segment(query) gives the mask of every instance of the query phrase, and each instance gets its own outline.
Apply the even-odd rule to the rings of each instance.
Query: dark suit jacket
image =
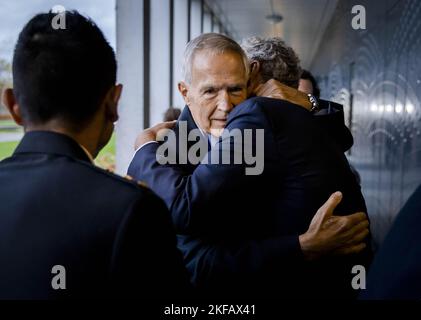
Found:
[[[38,131],[26,133],[13,155],[0,163],[0,299],[98,298],[105,297],[142,297],[151,298],[184,293],[187,284],[181,257],[176,247],[176,239],[165,204],[149,190],[125,179],[94,166],[82,148],[72,139],[62,134]],[[66,290],[53,290],[51,283],[54,276],[51,269],[56,265],[62,265],[66,272]]]
[[[263,98],[253,98],[236,107],[230,114],[227,129],[265,129],[265,168],[263,174],[258,176],[245,176],[244,165],[201,165],[188,175],[177,167],[159,165],[155,160],[158,144],[150,144],[138,151],[129,168],[129,175],[145,180],[164,200],[170,209],[177,232],[185,237],[179,245],[184,254],[186,264],[197,286],[227,294],[231,292],[255,295],[273,294],[269,288],[281,290],[280,294],[292,297],[346,297],[350,292],[351,268],[349,259],[324,259],[320,262],[310,264],[304,262],[298,240],[298,235],[306,231],[314,214],[333,191],[341,190],[344,194],[344,200],[338,211],[343,214],[366,210],[363,197],[346,160],[339,142],[330,138],[328,132],[312,114],[300,107],[283,101]],[[225,139],[219,144],[219,148],[233,144],[231,139]]]
[[[361,298],[366,300],[371,299],[402,299],[421,300],[421,238],[420,234],[421,218],[421,186],[419,186],[398,214],[394,223],[384,242],[375,256],[367,281],[367,288],[361,293]]]

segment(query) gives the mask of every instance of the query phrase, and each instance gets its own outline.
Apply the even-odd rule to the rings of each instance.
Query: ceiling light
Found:
[[[275,14],[268,15],[267,14],[266,19],[270,21],[271,23],[275,24],[280,23],[283,19],[283,17],[279,14],[273,13]]]

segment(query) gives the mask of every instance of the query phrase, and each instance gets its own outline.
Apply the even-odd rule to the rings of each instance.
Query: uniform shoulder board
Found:
[[[145,188],[149,189],[149,188],[146,182],[142,181],[137,181],[138,185],[139,185]]]
[[[129,175],[121,176],[115,173],[114,170],[108,168],[104,168],[102,169],[109,173],[115,176],[117,176],[123,178],[125,180],[132,182],[134,182],[143,187],[149,189],[148,185],[143,181],[136,181]]]
[[[138,180],[140,181],[136,181],[138,185],[139,185],[145,188],[149,188],[147,184],[143,181]],[[124,179],[131,181],[134,181],[133,177],[129,176],[131,175],[128,175],[124,176]]]

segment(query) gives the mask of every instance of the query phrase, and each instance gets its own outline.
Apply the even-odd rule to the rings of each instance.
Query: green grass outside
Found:
[[[114,132],[110,140],[107,145],[103,148],[95,159],[95,163],[99,166],[106,169],[113,170],[115,169],[115,134]]]
[[[113,134],[108,144],[104,147],[96,158],[95,161],[96,164],[104,168],[113,170],[115,167],[115,134]],[[20,141],[14,141],[12,142],[0,142],[0,161],[12,155],[12,154],[19,142]]]
[[[99,157],[108,153],[115,155],[115,134],[114,132],[110,140],[106,146],[102,149],[98,155],[98,157]]]
[[[12,120],[0,120],[0,127],[3,126],[17,126],[15,122]]]
[[[20,141],[15,141],[11,142],[1,142],[0,145],[0,161],[7,157],[11,156],[19,142]]]
[[[12,120],[0,120],[0,134],[4,132],[5,133],[11,133],[15,132],[22,131],[22,127],[19,126],[15,124],[16,123]]]

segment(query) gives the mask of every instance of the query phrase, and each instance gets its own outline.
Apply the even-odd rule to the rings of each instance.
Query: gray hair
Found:
[[[198,51],[206,50],[208,52],[214,54],[222,54],[226,52],[231,52],[239,54],[242,58],[246,74],[247,76],[249,72],[249,62],[247,56],[239,44],[230,38],[224,35],[216,33],[204,33],[195,38],[188,43],[185,49],[184,53],[182,69],[182,76],[184,81],[191,84],[192,78],[192,64],[194,56]]]
[[[298,57],[292,48],[287,46],[281,38],[277,37],[262,38],[256,37],[253,37],[243,40],[241,46],[246,53],[250,61],[254,60],[260,62],[260,73],[264,81],[271,79],[275,79],[284,84],[298,89],[299,80],[302,72],[300,65],[300,62]]]

